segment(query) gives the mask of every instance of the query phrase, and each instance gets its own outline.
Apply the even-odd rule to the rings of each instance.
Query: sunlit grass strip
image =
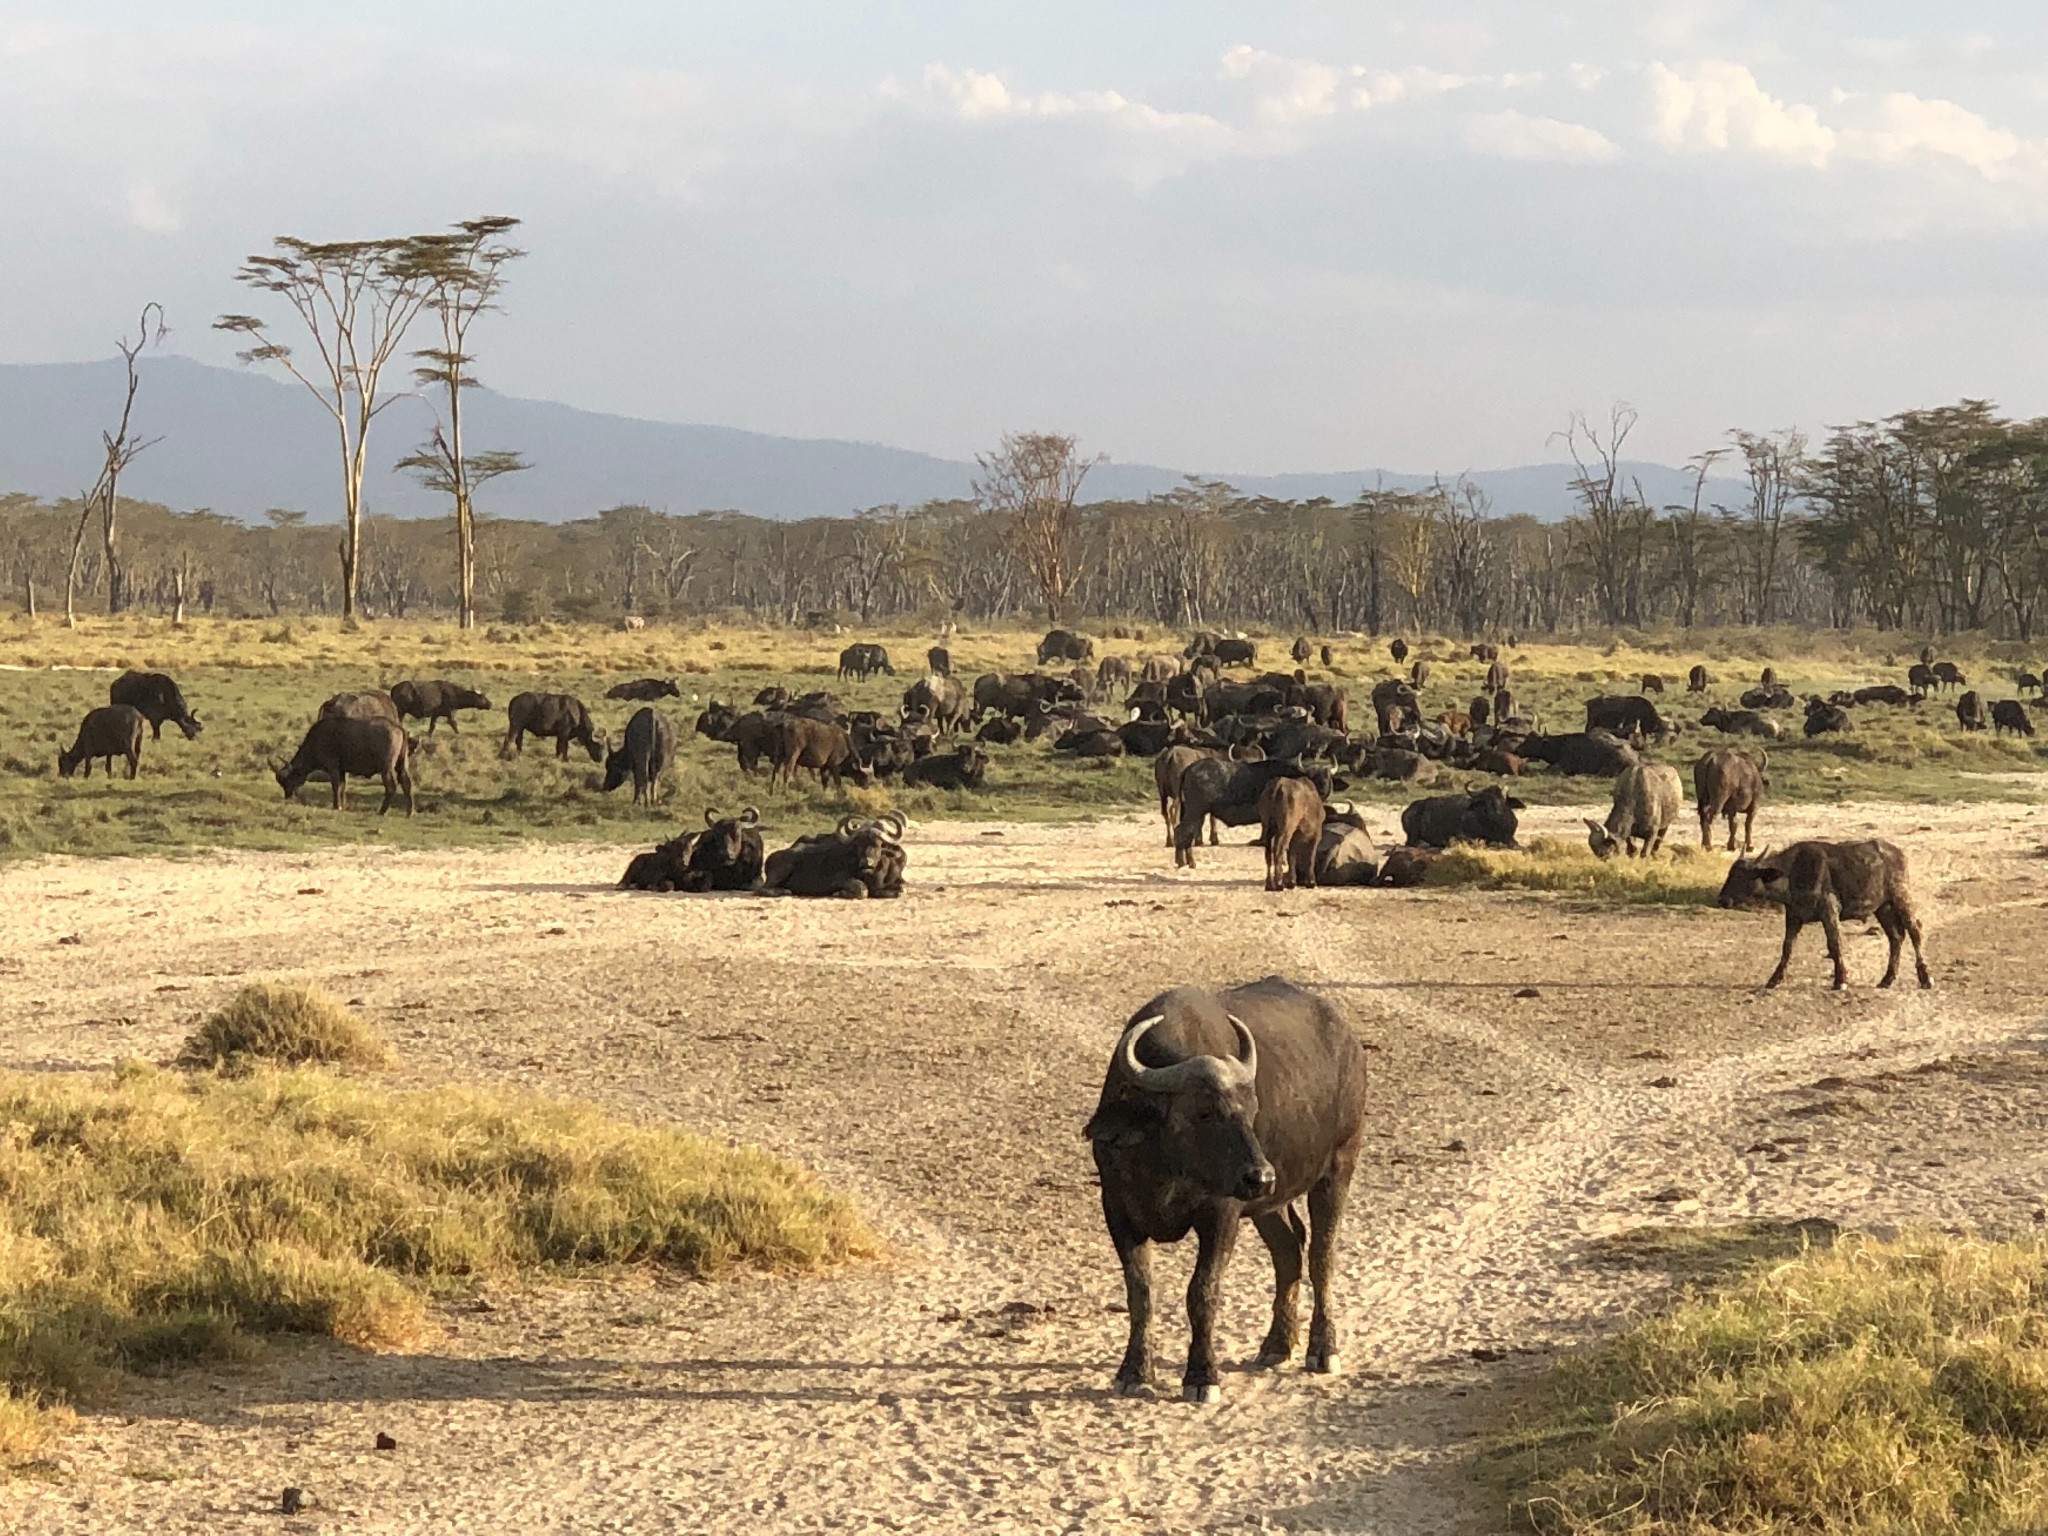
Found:
[[[1705,1536],[1708,1532],[1787,1533],[2020,1532],[2048,1528],[2048,1248],[1918,1235],[1891,1242],[1855,1238],[1753,1271],[1725,1291],[1688,1297],[1666,1314],[1558,1367],[1548,1411],[1501,1450],[1521,1523],[1551,1535]]]
[[[1550,838],[1531,838],[1521,850],[1496,849],[1467,844],[1450,848],[1433,862],[1426,877],[1428,885],[1549,893],[1607,902],[1664,905],[1707,905],[1713,902],[1726,878],[1728,858],[1675,840],[1689,829],[1680,824],[1655,857],[1598,859],[1584,843]]]

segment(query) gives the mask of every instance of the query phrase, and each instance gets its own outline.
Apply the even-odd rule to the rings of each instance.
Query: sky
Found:
[[[166,306],[176,352],[230,363],[216,314],[261,307],[233,272],[278,234],[343,238],[426,231],[478,213],[516,214],[529,256],[476,341],[483,381],[506,392],[636,416],[869,441],[967,458],[1011,430],[1072,431],[1090,453],[1214,472],[1485,469],[1552,459],[1570,413],[1636,407],[1631,455],[1677,463],[1737,428],[1809,430],[1970,395],[2048,414],[2048,7],[2012,3],[1408,0],[1173,0],[816,0],[294,4],[289,0],[0,0],[0,362],[103,358],[146,300]]]

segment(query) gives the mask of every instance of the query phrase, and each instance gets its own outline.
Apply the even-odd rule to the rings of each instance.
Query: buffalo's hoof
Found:
[[[1190,1383],[1183,1386],[1183,1399],[1188,1402],[1198,1404],[1212,1404],[1221,1402],[1221,1386],[1215,1383],[1201,1384]]]
[[[1304,1370],[1310,1373],[1334,1375],[1341,1374],[1341,1353],[1335,1349],[1320,1353],[1312,1352],[1304,1359]]]
[[[1120,1398],[1138,1397],[1146,1394],[1149,1390],[1149,1383],[1144,1380],[1119,1377],[1114,1381],[1112,1389],[1114,1395]]]
[[[1271,1350],[1261,1351],[1254,1361],[1254,1368],[1263,1370],[1274,1369],[1286,1364],[1292,1353]]]

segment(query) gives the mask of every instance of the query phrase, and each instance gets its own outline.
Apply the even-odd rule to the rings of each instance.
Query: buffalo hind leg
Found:
[[[125,754],[127,767],[126,777],[132,781],[138,776],[140,751],[132,750]],[[111,758],[108,762],[108,773],[111,778]]]
[[[1127,1348],[1111,1388],[1117,1396],[1134,1396],[1148,1389],[1152,1378],[1151,1325],[1152,1299],[1152,1245],[1113,1213],[1105,1211],[1111,1238],[1119,1257],[1125,1283],[1129,1328]]]
[[[1182,1383],[1182,1397],[1189,1402],[1208,1403],[1219,1401],[1221,1394],[1215,1357],[1215,1321],[1220,1302],[1224,1274],[1235,1245],[1241,1218],[1239,1208],[1234,1203],[1218,1202],[1205,1210],[1197,1225],[1198,1255],[1187,1293],[1187,1309],[1191,1336],[1188,1360]]]
[[[1356,1140],[1348,1148],[1340,1148],[1332,1172],[1311,1189],[1308,1198],[1310,1225],[1309,1266],[1313,1313],[1304,1368],[1313,1373],[1338,1374],[1341,1369],[1341,1339],[1331,1287],[1338,1231],[1348,1199],[1349,1188],[1359,1148]]]
[[[1298,1209],[1291,1202],[1287,1207],[1254,1217],[1254,1223],[1272,1258],[1276,1274],[1272,1324],[1257,1358],[1257,1366],[1264,1368],[1280,1365],[1293,1356],[1299,1340],[1299,1293],[1307,1231]]]
[[[1829,955],[1833,965],[1832,990],[1845,990],[1850,982],[1844,957],[1838,903],[1832,895],[1822,897],[1820,917],[1826,937]]]
[[[337,768],[331,776],[331,808],[337,812],[346,808],[346,773]]]

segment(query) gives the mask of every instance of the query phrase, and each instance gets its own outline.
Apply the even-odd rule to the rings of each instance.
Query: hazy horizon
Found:
[[[2048,183],[2048,14],[2010,4],[1801,10],[1750,4],[1583,4],[1562,15],[1493,3],[1387,4],[1359,16],[1308,3],[973,6],[910,4],[612,5],[568,14],[530,3],[361,4],[340,24],[322,10],[189,0],[172,21],[133,0],[0,2],[0,188],[13,215],[0,231],[0,362],[101,359],[146,299],[165,303],[179,353],[229,363],[214,315],[257,306],[230,279],[276,233],[339,237],[414,232],[487,211],[519,214],[530,255],[477,340],[484,383],[505,394],[649,420],[869,443],[966,460],[1010,428],[1066,429],[1117,461],[1249,475],[1546,463],[1569,413],[1628,399],[1642,414],[1629,456],[1677,464],[1734,428],[1807,430],[1977,394],[2024,415],[2048,412],[2032,349],[2012,344],[2038,322]]]

